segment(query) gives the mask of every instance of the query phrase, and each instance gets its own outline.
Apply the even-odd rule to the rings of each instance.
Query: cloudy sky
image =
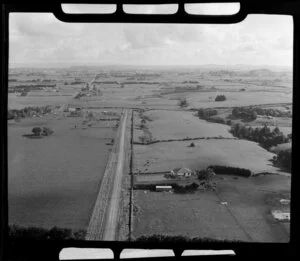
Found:
[[[147,24],[79,24],[65,23],[58,20],[51,14],[25,14],[15,13],[10,15],[9,39],[10,49],[10,65],[21,63],[29,66],[36,63],[48,65],[57,63],[74,64],[113,64],[136,65],[201,65],[206,64],[233,65],[237,64],[256,65],[292,66],[293,21],[290,16],[267,15],[249,15],[242,23],[229,25],[211,25]],[[76,8],[68,8],[72,11],[84,11],[77,6]],[[154,8],[149,8],[148,13],[154,12]]]

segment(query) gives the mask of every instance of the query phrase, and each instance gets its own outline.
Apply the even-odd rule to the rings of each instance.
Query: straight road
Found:
[[[119,207],[119,202],[121,190],[122,181],[124,165],[124,151],[125,137],[127,118],[128,114],[127,110],[124,110],[119,144],[118,159],[113,187],[109,204],[108,211],[106,214],[106,222],[103,239],[109,241],[115,240],[115,234],[117,226],[118,221]]]
[[[115,240],[117,224],[118,223],[119,207],[120,196],[122,181],[125,153],[124,154],[125,146],[125,136],[128,110],[123,110],[119,127],[115,137],[115,143],[110,154],[105,171],[94,207],[87,230],[86,240]]]

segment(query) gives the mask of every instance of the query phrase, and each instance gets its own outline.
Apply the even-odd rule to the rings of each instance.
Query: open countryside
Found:
[[[224,70],[197,67],[185,68],[135,68],[118,66],[109,68],[97,67],[73,67],[56,69],[20,68],[11,69],[9,74],[8,127],[9,213],[9,224],[16,229],[38,227],[46,231],[55,227],[72,231],[65,236],[89,240],[133,240],[154,235],[177,236],[258,242],[289,242],[289,218],[278,218],[278,214],[289,215],[291,168],[290,164],[292,135],[292,71],[272,71],[268,69]]]

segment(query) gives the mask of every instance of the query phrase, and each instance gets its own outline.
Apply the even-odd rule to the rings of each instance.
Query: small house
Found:
[[[159,192],[164,191],[168,191],[168,192],[172,190],[172,186],[166,185],[162,186],[164,185],[159,186],[158,184],[155,188],[157,189],[155,190]]]
[[[187,168],[176,168],[172,170],[171,171],[171,175],[176,176],[178,176],[189,177],[193,175],[193,171]]]

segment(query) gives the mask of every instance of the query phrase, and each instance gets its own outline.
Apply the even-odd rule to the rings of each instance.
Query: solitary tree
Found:
[[[226,100],[226,96],[224,95],[217,95],[215,99],[215,101],[225,101]]]
[[[187,107],[189,105],[187,100],[188,99],[184,98],[180,100],[179,99],[178,105],[182,108]]]
[[[32,130],[32,132],[35,134],[33,135],[40,136],[42,132],[42,128],[40,127],[34,127]]]

